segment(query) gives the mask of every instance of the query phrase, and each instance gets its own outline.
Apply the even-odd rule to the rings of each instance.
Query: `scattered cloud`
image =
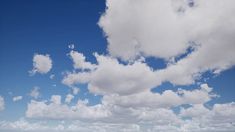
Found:
[[[51,70],[52,66],[52,61],[49,55],[48,54],[44,55],[40,54],[35,54],[33,58],[33,68],[30,72],[30,74],[34,75],[36,73],[46,74],[47,73]]]
[[[15,96],[15,98],[14,96],[12,100],[15,101],[13,102],[19,101],[23,99],[23,96]]]
[[[93,120],[105,117],[107,117],[109,113],[106,109],[104,109],[102,105],[99,104],[94,106],[88,106],[88,100],[78,100],[77,104],[71,107],[65,104],[61,104],[61,96],[57,95],[52,95],[50,101],[39,101],[31,100],[31,101],[28,105],[27,111],[26,112],[26,116],[29,118],[38,118],[57,119],[91,119]]]
[[[74,51],[72,50],[69,54],[69,55],[73,61],[74,64],[73,65],[75,69],[83,69],[81,70],[89,69],[91,70],[95,68],[95,65],[91,63],[86,61],[86,58],[83,54],[76,51]]]
[[[35,99],[38,99],[40,95],[39,88],[40,90],[40,88],[36,86],[31,90],[32,91],[28,94]]]

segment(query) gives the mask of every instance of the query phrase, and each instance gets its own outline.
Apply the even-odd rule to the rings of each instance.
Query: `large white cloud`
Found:
[[[213,49],[217,51],[222,50],[221,48],[217,47],[213,48],[213,45],[223,45],[225,50],[234,45],[234,29],[233,25],[235,24],[234,17],[232,17],[235,10],[233,5],[235,4],[233,0],[220,1],[208,0],[207,1],[201,0],[187,1],[189,0],[139,0],[135,1],[131,0],[114,0],[105,2],[107,7],[105,12],[100,19],[99,24],[106,34],[109,45],[108,44],[108,49],[111,55],[123,58],[127,60],[135,57],[142,53],[145,56],[152,56],[167,59],[178,55],[184,53],[186,49],[190,46],[189,41],[195,41],[203,45],[211,44]],[[200,58],[204,60],[208,58]]]
[[[1,95],[0,98],[0,111],[4,110],[5,108],[5,102],[3,97]]]
[[[52,61],[49,55],[47,53],[46,55],[40,54],[35,54],[33,58],[33,68],[30,72],[32,75],[38,72],[38,73],[45,74],[49,72],[51,70],[52,66]]]

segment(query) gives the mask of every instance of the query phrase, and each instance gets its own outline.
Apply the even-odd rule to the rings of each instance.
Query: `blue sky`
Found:
[[[218,0],[213,4],[197,0],[174,0],[165,2],[161,0],[145,2],[141,0],[136,2],[129,0],[119,2],[115,0],[105,3],[105,0],[72,0],[68,1],[62,0],[39,1],[33,0],[1,0],[0,7],[0,95],[4,100],[4,105],[0,107],[0,130],[9,131],[48,131],[109,131],[116,130],[123,131],[127,130],[134,131],[158,131],[162,130],[169,131],[192,131],[193,125],[205,121],[200,118],[185,112],[195,108],[199,112],[209,112],[205,116],[215,120],[219,118],[215,113],[212,118],[210,113],[218,112],[217,108],[227,109],[231,115],[220,117],[223,119],[231,117],[224,122],[230,124],[227,128],[223,130],[219,127],[211,128],[199,128],[195,131],[204,131],[209,132],[213,130],[222,131],[235,131],[234,123],[235,103],[235,67],[235,50],[233,34],[235,30],[229,26],[235,22],[231,15],[234,15],[233,1],[229,0],[222,5]],[[144,112],[150,116],[173,120],[170,124],[170,129],[168,122],[164,122],[163,128],[158,128],[161,123],[157,120],[143,118],[139,112]],[[31,93],[37,86],[39,95],[34,97]],[[67,95],[73,96],[71,102],[66,103],[65,99]],[[211,13],[221,7],[221,14]],[[13,97],[22,96],[19,100],[13,102]],[[48,71],[42,74],[43,66],[46,66]],[[49,124],[47,128],[43,128],[43,122]],[[77,94],[72,91],[77,88],[80,90]],[[189,117],[191,123],[186,122],[185,117]],[[68,124],[75,124],[75,128],[70,128]],[[30,74],[31,69],[37,69],[34,73]],[[195,42],[197,46],[189,44],[191,41]],[[207,121],[209,127],[213,121]],[[27,124],[22,127],[18,124],[23,123]],[[186,124],[192,127],[183,128]],[[158,116],[169,113],[164,117]],[[190,1],[195,4],[189,6]],[[48,66],[51,60],[52,67]],[[78,113],[70,114],[77,110]],[[152,125],[149,121],[156,122]],[[137,120],[132,114],[136,114]],[[228,20],[223,22],[222,18]],[[170,112],[174,113],[172,118]],[[121,115],[119,119],[116,114]],[[116,124],[114,128],[111,123]],[[62,106],[66,106],[65,111]],[[34,59],[38,56],[39,60]],[[122,124],[124,119],[126,123]],[[221,121],[218,126],[222,125]]]
[[[106,53],[106,41],[102,34],[102,30],[98,27],[97,22],[101,13],[104,11],[105,5],[104,1],[94,2],[82,0],[83,1],[1,1],[1,40],[1,79],[1,95],[5,96],[7,102],[6,109],[10,109],[5,111],[7,114],[1,112],[2,119],[16,119],[24,115],[24,112],[27,102],[31,99],[26,96],[34,86],[41,87],[42,95],[47,98],[54,93],[66,93],[68,90],[61,82],[62,77],[61,72],[72,69],[71,61],[66,55],[70,49],[67,48],[69,44],[75,44],[78,50],[84,52],[88,60],[94,61],[93,52]],[[32,58],[35,53],[45,54],[49,53],[53,61],[55,67],[52,69],[48,75],[36,75],[30,78],[28,71],[32,69]],[[12,96],[23,95],[26,97],[21,102],[13,103]],[[56,74],[56,78],[53,81],[49,79],[49,74]],[[19,112],[10,111],[14,108],[19,108]],[[57,84],[56,89],[51,85]],[[11,97],[8,93],[13,92]],[[9,83],[13,81],[14,79],[14,83]]]

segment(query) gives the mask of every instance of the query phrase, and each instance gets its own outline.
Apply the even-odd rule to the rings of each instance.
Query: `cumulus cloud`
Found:
[[[95,65],[91,63],[86,61],[86,58],[83,54],[76,51],[74,51],[72,50],[69,54],[69,55],[73,61],[74,65],[73,65],[75,69],[83,69],[81,70],[89,69],[91,70],[95,68]]]
[[[29,72],[33,75],[36,73],[45,74],[49,72],[51,70],[52,66],[52,61],[49,55],[47,53],[46,55],[40,54],[35,54],[33,58],[33,69]]]
[[[91,119],[93,120],[106,117],[110,114],[102,105],[98,104],[94,106],[88,106],[88,100],[78,100],[77,104],[71,107],[65,104],[61,104],[61,96],[57,95],[52,95],[51,98],[50,102],[42,101],[38,101],[32,100],[28,105],[27,111],[26,112],[26,116],[30,118],[38,118],[57,119]]]
[[[39,98],[40,94],[39,89],[41,88],[37,87],[34,87],[29,94],[30,96],[36,99]]]
[[[158,93],[147,92],[143,92],[135,94],[122,96],[116,94],[112,95],[105,95],[103,99],[103,103],[106,104],[119,105],[117,106],[127,107],[138,108],[142,107],[155,108],[170,108],[178,106],[185,104],[195,105],[198,104],[203,104],[209,101],[213,98],[217,96],[217,95],[212,92],[212,88],[208,87],[208,85],[207,84],[203,84],[197,89],[191,90],[187,90],[179,89],[175,92],[171,90],[165,90],[162,94]]]
[[[235,64],[235,48],[234,44],[235,40],[233,36],[235,32],[235,18],[232,17],[235,11],[233,0],[220,1],[208,0],[114,0],[105,2],[107,7],[105,12],[99,20],[99,26],[103,29],[108,41],[108,55],[102,55],[94,54],[97,64],[90,63],[83,54],[75,51],[73,45],[69,46],[70,50],[69,55],[73,62],[74,72],[67,72],[63,78],[62,83],[72,88],[74,95],[70,94],[66,95],[63,103],[61,95],[52,95],[50,100],[45,100],[41,101],[31,100],[27,106],[26,117],[36,119],[72,120],[77,123],[67,126],[63,124],[58,125],[58,130],[69,131],[93,131],[94,129],[98,131],[124,131],[171,132],[231,132],[235,130],[234,120],[235,102],[220,104],[213,104],[207,103],[219,95],[213,93],[213,88],[206,84],[202,84],[196,88],[190,90],[179,88],[175,90],[168,89],[160,93],[151,91],[152,88],[156,88],[164,82],[171,82],[176,87],[179,85],[187,85],[195,83],[200,78],[202,74],[208,71],[214,74],[217,74],[234,66]],[[102,95],[100,103],[91,105],[87,99],[83,100],[79,99],[76,104],[71,103],[78,91],[77,85],[86,84],[90,93],[97,95]],[[165,68],[153,70],[144,60],[149,57],[164,59],[167,65]],[[79,121],[83,121],[82,127]]]
[[[4,110],[5,108],[5,102],[3,97],[1,95],[0,98],[0,111]]]
[[[106,2],[107,9],[100,19],[99,24],[105,33],[109,44],[108,49],[111,55],[119,57],[123,59],[130,59],[142,54],[145,56],[152,56],[166,59],[177,56],[185,52],[186,49],[191,46],[189,41],[196,41],[203,45],[220,45],[227,44],[224,48],[228,49],[228,46],[232,46],[234,41],[232,35],[234,32],[234,27],[230,27],[235,23],[232,16],[234,11],[234,0],[228,0],[224,2],[209,0],[205,1],[201,0],[151,0],[147,1],[141,0],[136,1],[130,0],[115,0]],[[216,47],[216,51],[222,50],[220,48]],[[220,12],[216,12],[214,11],[220,8]]]
[[[15,98],[14,96],[12,100],[15,101],[13,102],[19,101],[23,99],[23,96],[15,96]]]
[[[189,1],[185,0],[151,0],[147,1],[141,0],[136,1],[128,0],[117,1],[106,1],[106,10],[100,19],[99,24],[106,34],[109,45],[108,46],[108,50],[112,56],[119,57],[125,60],[131,60],[139,56],[162,58],[166,60],[179,57],[180,54],[184,54],[189,47],[195,49],[185,57],[173,64],[171,64],[165,69],[156,74],[165,81],[169,81],[174,84],[179,85],[185,85],[194,83],[196,79],[200,78],[201,74],[207,71],[217,74],[234,66],[235,64],[235,50],[233,33],[235,33],[235,28],[230,25],[235,25],[235,20],[232,16],[235,11],[233,0],[221,1],[206,0],[208,1],[198,0]],[[218,8],[221,12],[215,12]]]
[[[160,83],[156,77],[152,69],[146,65],[147,64],[140,61],[136,61],[132,64],[129,64],[125,65],[120,63],[117,59],[107,56],[106,56],[95,54],[98,63],[96,69],[92,71],[73,73],[68,73],[64,78],[62,82],[67,85],[69,86],[73,86],[74,84],[81,83],[89,83],[88,87],[90,91],[91,92],[97,94],[110,94],[114,93],[121,94],[130,94],[148,90],[153,87]],[[140,77],[144,75],[144,79]]]

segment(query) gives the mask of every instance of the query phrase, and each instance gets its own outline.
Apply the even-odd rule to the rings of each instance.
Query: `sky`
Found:
[[[62,131],[69,132],[158,132],[235,132],[235,126],[235,26],[235,5],[235,0],[222,1],[218,0],[112,0],[52,0],[48,1],[44,0],[0,0],[0,131],[7,132],[58,132]]]

